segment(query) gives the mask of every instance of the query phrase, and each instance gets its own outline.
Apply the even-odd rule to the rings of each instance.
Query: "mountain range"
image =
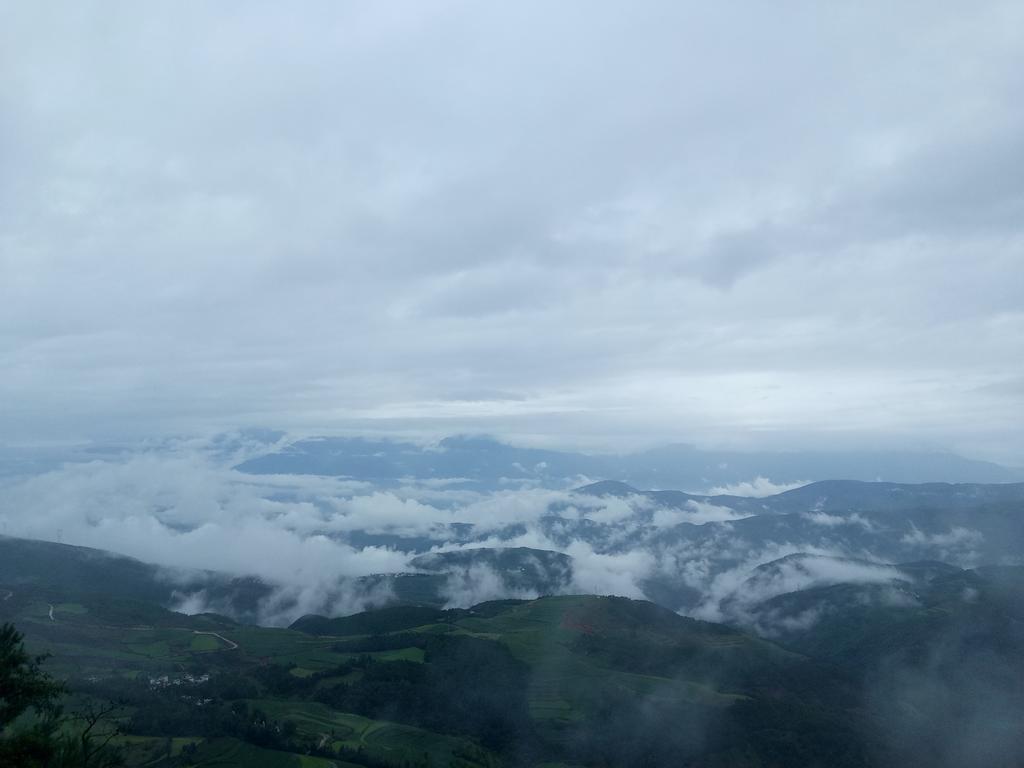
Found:
[[[415,507],[417,514],[446,515],[446,522],[418,521],[412,534],[390,529],[312,532],[354,547],[399,547],[404,569],[342,578],[321,587],[312,603],[289,584],[254,575],[156,565],[98,549],[0,536],[0,622],[13,621],[34,653],[50,653],[46,668],[66,682],[76,706],[115,700],[121,736],[115,741],[130,767],[166,768],[207,765],[295,768],[403,768],[407,766],[708,766],[1002,767],[1024,765],[1024,484],[821,481],[762,497],[645,489],[615,479],[532,496],[544,504],[495,526],[458,518],[463,507]],[[521,495],[485,495],[488,504],[517,504]]]
[[[939,452],[817,451],[783,452],[706,450],[687,445],[670,445],[634,453],[594,454],[515,446],[488,437],[452,436],[430,445],[379,439],[332,437],[309,438],[289,444],[279,450],[241,462],[237,469],[253,474],[308,474],[341,476],[383,484],[399,482],[404,479],[451,480],[468,487],[493,489],[519,483],[562,488],[568,480],[583,478],[614,478],[638,487],[701,490],[747,482],[762,476],[778,484],[792,484],[832,478],[907,483],[942,481],[970,483],[1000,483],[1024,480],[1024,470]]]

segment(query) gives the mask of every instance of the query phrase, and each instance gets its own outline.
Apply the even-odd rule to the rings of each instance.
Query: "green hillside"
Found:
[[[303,619],[296,625],[310,631],[245,626],[214,615],[183,616],[149,602],[12,583],[0,603],[0,620],[15,622],[34,651],[51,653],[48,670],[69,682],[74,706],[90,701],[120,700],[124,751],[130,765],[164,766],[223,765],[327,765],[320,760],[368,766],[441,765],[469,766],[562,764],[669,765],[683,756],[697,764],[770,765],[781,759],[808,764],[826,754],[830,765],[857,765],[858,739],[844,721],[839,700],[819,695],[828,674],[793,653],[733,629],[683,618],[647,602],[583,596],[486,603],[464,612],[402,607],[338,620]]]
[[[890,586],[842,584],[790,593],[760,605],[761,619],[777,622],[772,641],[729,626],[688,619],[651,603],[614,597],[564,596],[487,602],[461,611],[403,605],[343,618],[305,617],[288,629],[246,625],[212,614],[186,616],[144,599],[105,595],[68,584],[0,582],[0,623],[11,622],[24,634],[30,651],[50,654],[45,669],[67,683],[66,710],[72,713],[99,702],[118,702],[115,718],[124,733],[115,740],[129,766],[180,768],[204,766],[478,766],[930,766],[951,749],[943,739],[963,724],[986,737],[991,765],[1021,753],[1017,713],[1024,711],[1024,621],[1024,569],[993,568],[965,571],[921,563],[928,577],[905,587],[899,603],[888,604],[873,592]],[[959,704],[957,690],[971,691]]]

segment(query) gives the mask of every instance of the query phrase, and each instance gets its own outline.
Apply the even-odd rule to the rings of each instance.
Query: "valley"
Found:
[[[1024,565],[975,565],[930,559],[888,563],[868,553],[879,541],[882,553],[918,552],[918,542],[902,542],[885,530],[933,531],[926,525],[972,524],[974,549],[1020,514],[1014,485],[969,493],[947,490],[903,488],[860,488],[848,498],[816,489],[756,500],[761,512],[721,523],[644,527],[658,509],[687,509],[692,500],[661,492],[652,496],[603,484],[575,492],[586,499],[627,499],[629,515],[573,530],[608,549],[658,546],[660,540],[707,548],[763,536],[758,552],[783,528],[792,542],[807,537],[805,550],[757,562],[722,551],[718,578],[740,578],[717,597],[714,620],[701,620],[709,595],[692,586],[691,611],[674,604],[688,592],[663,581],[659,601],[573,593],[577,559],[557,551],[472,546],[415,555],[409,572],[364,578],[391,583],[390,598],[378,609],[341,615],[303,615],[284,626],[261,626],[252,619],[276,587],[255,577],[214,572],[173,572],[102,551],[26,539],[0,538],[0,621],[14,624],[32,652],[48,654],[44,669],[67,684],[69,710],[110,705],[111,743],[130,767],[173,768],[203,765],[313,767],[479,766],[932,766],[957,750],[948,735],[963,727],[973,741],[965,766],[1015,765],[1024,755],[1018,724],[1024,701]],[[451,584],[494,573],[503,596],[470,605],[451,605]],[[176,611],[184,589],[218,596],[228,613]]]

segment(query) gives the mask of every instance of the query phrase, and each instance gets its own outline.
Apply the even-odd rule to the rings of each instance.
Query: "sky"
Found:
[[[0,440],[9,444],[195,434],[258,424],[308,434],[355,432],[412,435],[486,432],[525,442],[603,449],[669,442],[780,449],[846,445],[943,449],[1019,466],[1024,462],[1024,6],[1018,2],[784,3],[566,2],[4,3],[0,59]]]

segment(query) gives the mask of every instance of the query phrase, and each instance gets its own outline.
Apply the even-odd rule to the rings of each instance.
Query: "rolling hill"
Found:
[[[129,765],[165,768],[219,764],[227,766],[478,766],[903,766],[946,765],[1019,765],[1024,749],[1019,729],[1024,651],[1024,579],[1021,568],[962,569],[931,561],[894,566],[891,581],[813,585],[776,595],[752,606],[760,636],[747,629],[683,617],[651,602],[578,594],[491,602],[454,610],[407,605],[342,617],[305,616],[286,629],[244,625],[222,616],[177,614],[149,598],[151,572],[144,564],[79,552],[82,563],[50,580],[0,579],[0,621],[12,621],[24,634],[32,651],[51,653],[46,667],[69,684],[69,707],[107,700],[119,700],[120,744]],[[749,591],[792,573],[814,576],[817,556],[799,555],[766,564],[752,573]],[[134,575],[141,582],[114,595],[92,588]],[[87,566],[92,582],[73,582],[65,576]],[[46,550],[5,540],[6,552]],[[877,564],[853,560],[823,565],[858,568]],[[966,753],[948,734],[972,745]]]

